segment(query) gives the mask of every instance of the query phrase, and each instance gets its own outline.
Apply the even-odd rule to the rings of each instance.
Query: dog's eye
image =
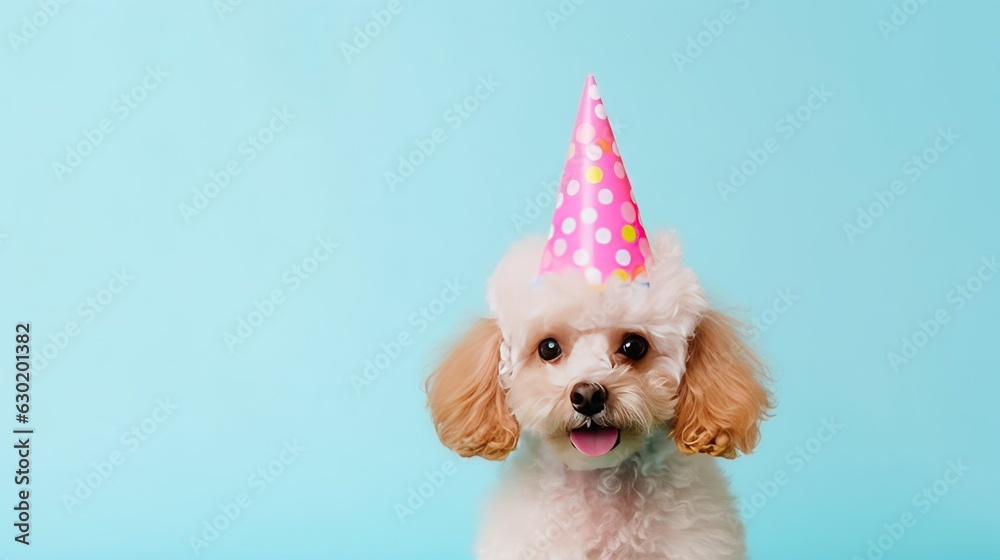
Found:
[[[546,338],[539,343],[538,350],[538,354],[543,361],[551,361],[557,359],[562,353],[561,348],[556,340],[552,338]]]
[[[648,342],[641,336],[634,334],[629,334],[624,339],[618,353],[623,355],[627,358],[634,361],[642,359],[646,354],[648,350]]]

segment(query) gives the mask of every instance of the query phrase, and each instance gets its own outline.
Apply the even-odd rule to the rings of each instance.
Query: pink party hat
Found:
[[[591,284],[602,284],[613,276],[625,281],[631,280],[646,281],[646,266],[652,262],[648,239],[641,223],[629,180],[604,106],[594,76],[587,75],[556,201],[556,206],[539,273],[543,274],[570,268],[580,270]]]

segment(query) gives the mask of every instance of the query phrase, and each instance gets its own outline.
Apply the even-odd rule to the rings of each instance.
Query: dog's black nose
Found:
[[[605,389],[602,385],[595,383],[580,382],[573,387],[570,396],[571,403],[576,411],[587,416],[592,416],[599,413],[604,410],[607,399],[607,393]]]

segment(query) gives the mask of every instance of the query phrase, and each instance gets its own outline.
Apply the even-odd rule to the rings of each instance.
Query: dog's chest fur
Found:
[[[485,559],[668,559],[729,560],[745,558],[743,531],[724,480],[713,458],[701,455],[682,455],[664,434],[654,434],[640,451],[615,468],[592,471],[570,471],[538,443],[523,440],[521,448],[511,459],[495,498],[488,508],[477,547],[477,557]]]

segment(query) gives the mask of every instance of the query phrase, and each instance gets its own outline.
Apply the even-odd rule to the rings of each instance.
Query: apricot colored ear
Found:
[[[760,361],[740,338],[732,319],[717,311],[709,311],[701,320],[688,347],[687,367],[679,388],[675,412],[676,420],[672,435],[681,451],[687,453],[702,453],[734,459],[740,453],[750,453],[759,441],[759,425],[772,407],[771,396],[764,384],[765,370]]]
[[[454,347],[440,365],[427,379],[428,402],[438,435],[443,444],[465,457],[479,456],[492,460],[503,460],[516,446],[519,435],[519,425],[507,407],[505,393],[499,381],[500,346],[502,335],[495,321],[481,318]]]

